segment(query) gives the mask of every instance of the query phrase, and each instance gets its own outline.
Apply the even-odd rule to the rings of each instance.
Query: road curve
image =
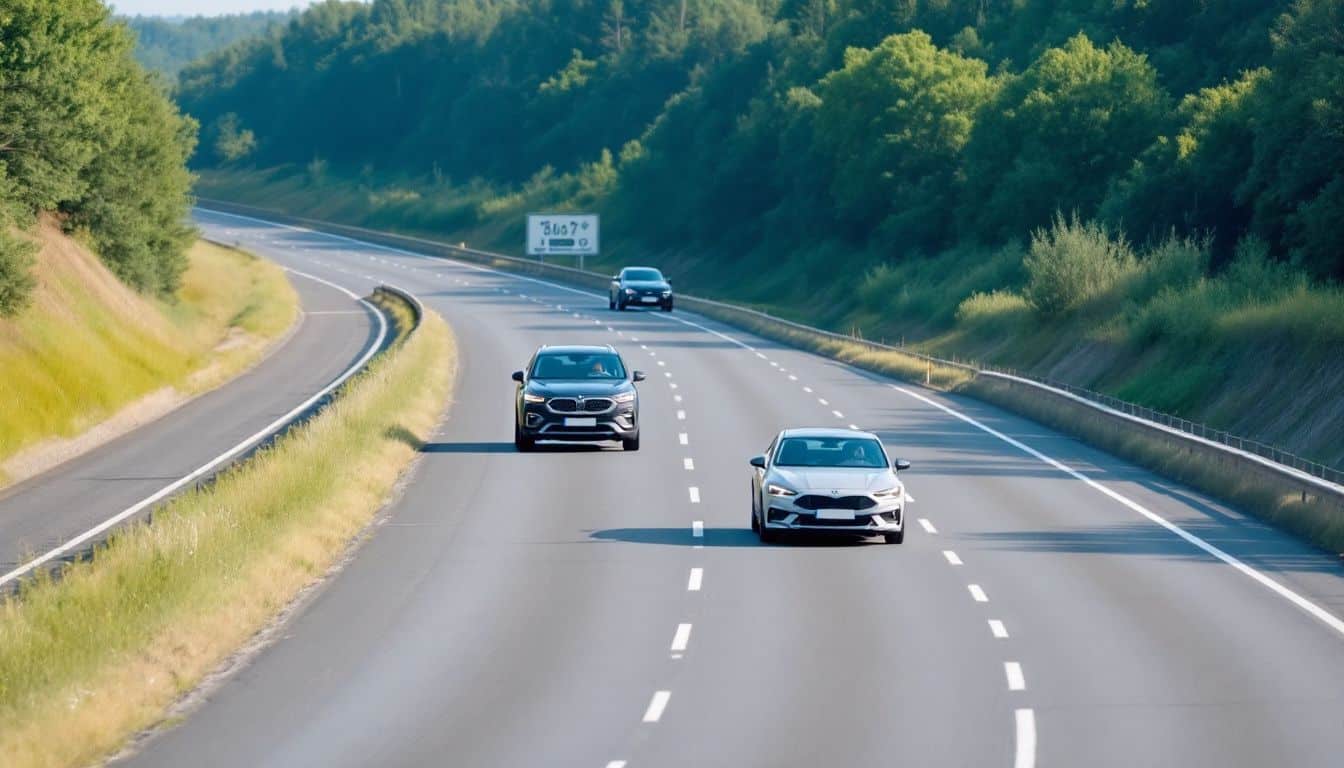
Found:
[[[1338,561],[1223,505],[1021,418],[968,399],[937,394],[773,344],[693,315],[608,311],[600,296],[314,233],[201,212],[202,227],[282,262],[365,292],[379,281],[407,287],[450,321],[459,339],[462,375],[456,404],[398,499],[351,563],[292,617],[278,642],[211,693],[201,708],[125,761],[135,766],[782,766],[786,765],[1071,766],[1335,766],[1344,746],[1344,635],[1329,623],[1344,615],[1344,577]],[[911,460],[911,529],[904,545],[808,543],[760,547],[748,531],[748,459],[783,425],[852,425],[879,432],[893,454]],[[613,343],[642,371],[643,449],[637,453],[573,450],[518,454],[511,448],[509,375],[540,342]]]
[[[10,574],[16,567],[71,540],[159,491],[247,439],[318,392],[358,360],[376,340],[379,324],[369,309],[334,286],[303,275],[289,275],[304,311],[299,325],[284,342],[255,368],[222,386],[196,398],[159,419],[35,477],[0,491],[0,574]]]

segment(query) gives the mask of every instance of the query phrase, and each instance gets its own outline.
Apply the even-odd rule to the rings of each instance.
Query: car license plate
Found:
[[[659,301],[659,298],[655,296],[644,296],[641,300],[645,303],[655,303]]]
[[[821,509],[817,511],[817,518],[821,520],[832,520],[851,521],[855,519],[852,511],[845,510],[825,509]]]
[[[596,417],[566,417],[563,424],[567,427],[592,427],[596,426]]]

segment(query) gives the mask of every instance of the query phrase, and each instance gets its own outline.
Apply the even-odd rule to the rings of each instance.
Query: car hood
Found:
[[[796,468],[774,467],[771,474],[774,479],[800,492],[827,492],[834,490],[845,492],[865,493],[886,489],[900,484],[892,470],[885,469],[847,468]]]
[[[631,388],[630,382],[625,379],[608,380],[566,380],[544,381],[533,380],[529,382],[527,388],[529,392],[546,397],[585,396],[595,397],[600,396],[611,396]]]
[[[627,281],[623,283],[623,288],[630,288],[638,290],[670,290],[670,284],[658,281]]]

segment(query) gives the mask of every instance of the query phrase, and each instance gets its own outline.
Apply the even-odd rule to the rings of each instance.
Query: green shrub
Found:
[[[1057,317],[1077,308],[1088,300],[1107,291],[1122,278],[1133,272],[1137,263],[1132,249],[1122,234],[1113,237],[1105,226],[1096,222],[1082,222],[1075,213],[1069,220],[1058,213],[1050,229],[1039,228],[1033,232],[1029,251],[1024,261],[1028,276],[1026,297],[1041,314],[1048,317]]]
[[[28,303],[35,281],[31,273],[33,245],[26,241],[15,238],[0,230],[0,317],[9,317],[18,314]]]

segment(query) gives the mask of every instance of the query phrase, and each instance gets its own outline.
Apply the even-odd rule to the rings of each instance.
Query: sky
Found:
[[[110,0],[109,5],[113,6],[117,15],[152,15],[171,16],[216,15],[264,10],[286,10],[293,7],[303,7],[311,4],[311,0]]]

